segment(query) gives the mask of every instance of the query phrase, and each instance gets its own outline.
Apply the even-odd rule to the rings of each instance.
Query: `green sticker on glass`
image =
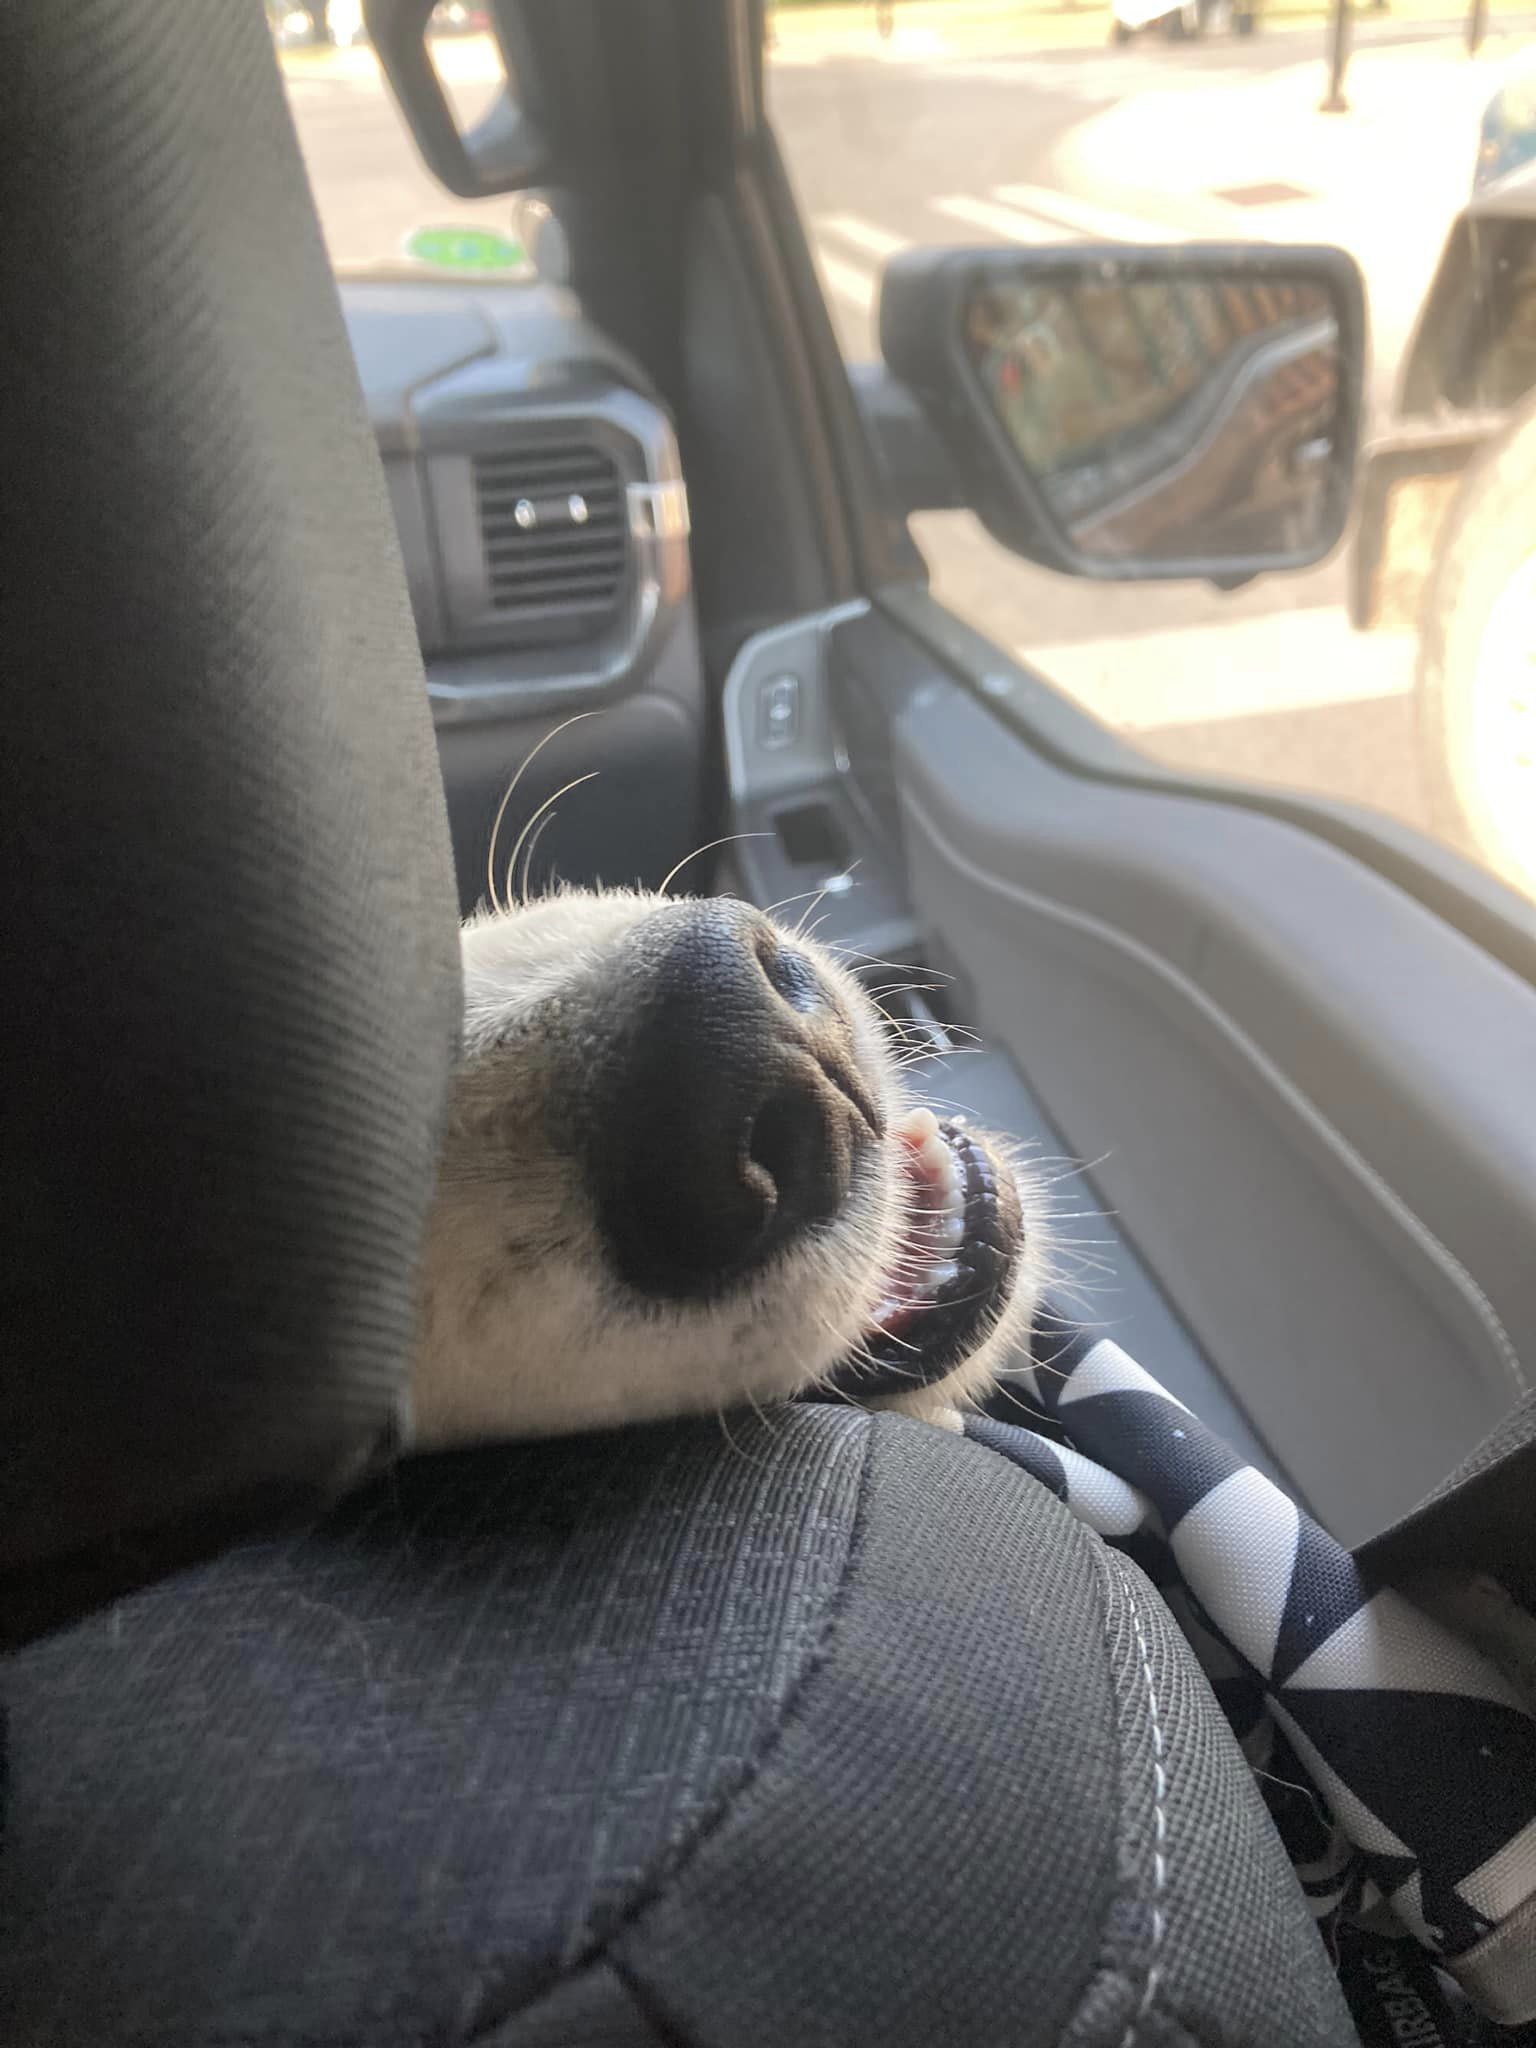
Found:
[[[464,273],[486,273],[523,272],[529,267],[522,243],[488,228],[466,227],[428,227],[415,230],[405,241],[405,254],[413,260],[435,268]]]

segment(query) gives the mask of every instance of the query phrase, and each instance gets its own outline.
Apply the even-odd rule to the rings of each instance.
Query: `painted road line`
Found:
[[[1095,240],[1154,242],[1170,238],[1174,230],[1150,220],[1096,205],[1073,195],[1031,185],[1011,185],[994,188],[993,196],[1004,203],[1062,224],[1069,230],[1080,231]]]
[[[1126,732],[1201,726],[1266,715],[1290,714],[1405,697],[1412,692],[1416,635],[1408,633],[1353,634],[1342,609],[1316,608],[1100,641],[1017,648],[1018,657],[1113,729]]]
[[[1066,61],[1048,56],[996,58],[992,60],[954,59],[942,66],[941,75],[945,81],[974,82],[993,86],[1022,85],[1055,99],[1097,108],[1109,107],[1133,94],[1175,91],[1213,91],[1227,72],[1164,68],[1135,57],[1120,62],[1089,49]]]
[[[837,237],[882,262],[909,247],[907,240],[850,213],[817,217],[816,226],[819,232]]]
[[[1013,242],[1032,245],[1050,244],[1069,239],[1070,231],[1051,222],[1023,214],[994,202],[961,193],[929,202],[935,210],[956,221]]]
[[[820,271],[827,285],[836,295],[863,312],[872,311],[878,294],[878,283],[875,276],[822,249],[818,253]]]
[[[880,39],[871,22],[853,28],[821,33],[808,33],[810,22],[780,22],[776,36],[766,47],[765,60],[770,66],[790,68],[814,68],[830,62],[860,61],[896,65],[950,67],[952,44],[943,32],[898,22],[890,40]]]

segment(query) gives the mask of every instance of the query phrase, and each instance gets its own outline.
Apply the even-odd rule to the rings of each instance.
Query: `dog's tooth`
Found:
[[[960,1270],[958,1263],[953,1260],[933,1261],[927,1277],[930,1286],[935,1294],[959,1278]]]
[[[942,1185],[953,1168],[952,1154],[942,1138],[938,1135],[936,1125],[934,1132],[923,1139],[920,1149],[920,1158],[925,1169]]]
[[[926,1141],[932,1140],[942,1143],[938,1138],[939,1126],[937,1117],[931,1108],[919,1106],[905,1116],[898,1127],[900,1135],[926,1145]]]
[[[951,1211],[942,1218],[933,1232],[935,1242],[940,1246],[958,1249],[965,1242],[966,1230],[964,1214]]]

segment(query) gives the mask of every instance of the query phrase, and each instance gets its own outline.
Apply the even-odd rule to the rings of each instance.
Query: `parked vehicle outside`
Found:
[[[1193,40],[1211,32],[1251,35],[1258,26],[1258,7],[1243,0],[1112,0],[1111,38],[1116,44],[1128,43],[1137,33],[1156,27],[1172,40]]]
[[[1405,357],[1391,421],[1366,458],[1351,572],[1351,611],[1362,631],[1412,623],[1418,634],[1415,698],[1421,772],[1441,830],[1527,892],[1536,891],[1536,58],[1519,61],[1483,113],[1469,202],[1452,225]]]

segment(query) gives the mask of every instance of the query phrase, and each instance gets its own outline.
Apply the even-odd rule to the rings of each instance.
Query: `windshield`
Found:
[[[862,5],[785,1],[769,14],[770,103],[841,345],[851,362],[873,362],[882,267],[915,244],[1035,248],[1085,240],[1333,243],[1354,253],[1365,275],[1371,324],[1367,438],[1392,460],[1360,467],[1354,530],[1323,566],[1223,592],[1199,581],[1103,584],[1035,568],[990,539],[971,511],[920,514],[912,525],[941,601],[1155,761],[1361,805],[1450,846],[1536,895],[1536,571],[1517,536],[1536,519],[1536,426],[1523,424],[1536,384],[1536,195],[1521,197],[1536,151],[1536,96],[1516,14],[1447,15],[1437,0],[1395,0],[1354,17],[1346,51],[1334,46],[1326,0],[1080,0],[908,0]],[[508,200],[454,201],[423,168],[381,79],[355,3],[317,0],[313,9],[273,14],[292,104],[332,259],[341,271],[526,275]],[[979,327],[971,345],[1028,460],[1041,467],[1078,462],[1085,520],[1125,482],[1102,471],[1073,399],[1070,327],[1107,334],[1126,306],[1081,295],[1070,307],[1011,304],[1012,352],[991,351]],[[1156,408],[1127,382],[1119,446],[1149,462],[1199,363],[1226,347],[1238,314],[1193,291],[1177,302],[1153,289],[1134,311],[1140,336],[1178,332]],[[458,3],[435,10],[434,60],[463,121],[489,105],[503,74],[487,11]],[[1008,385],[1031,351],[1060,365],[1048,414]],[[1499,220],[1463,223],[1460,255],[1453,229],[1475,195]],[[1295,349],[1316,345],[1306,305],[1296,306]]]
[[[359,0],[316,0],[312,8],[269,9],[291,106],[331,260],[341,274],[376,274],[407,269],[413,274],[476,271],[489,275],[517,269],[522,255],[510,233],[511,209],[505,197],[473,202],[453,197],[426,169],[382,77],[364,29]],[[432,59],[461,128],[474,124],[494,101],[506,77],[486,9],[450,0],[434,9],[431,28]],[[469,237],[440,232],[465,228],[478,231]]]

